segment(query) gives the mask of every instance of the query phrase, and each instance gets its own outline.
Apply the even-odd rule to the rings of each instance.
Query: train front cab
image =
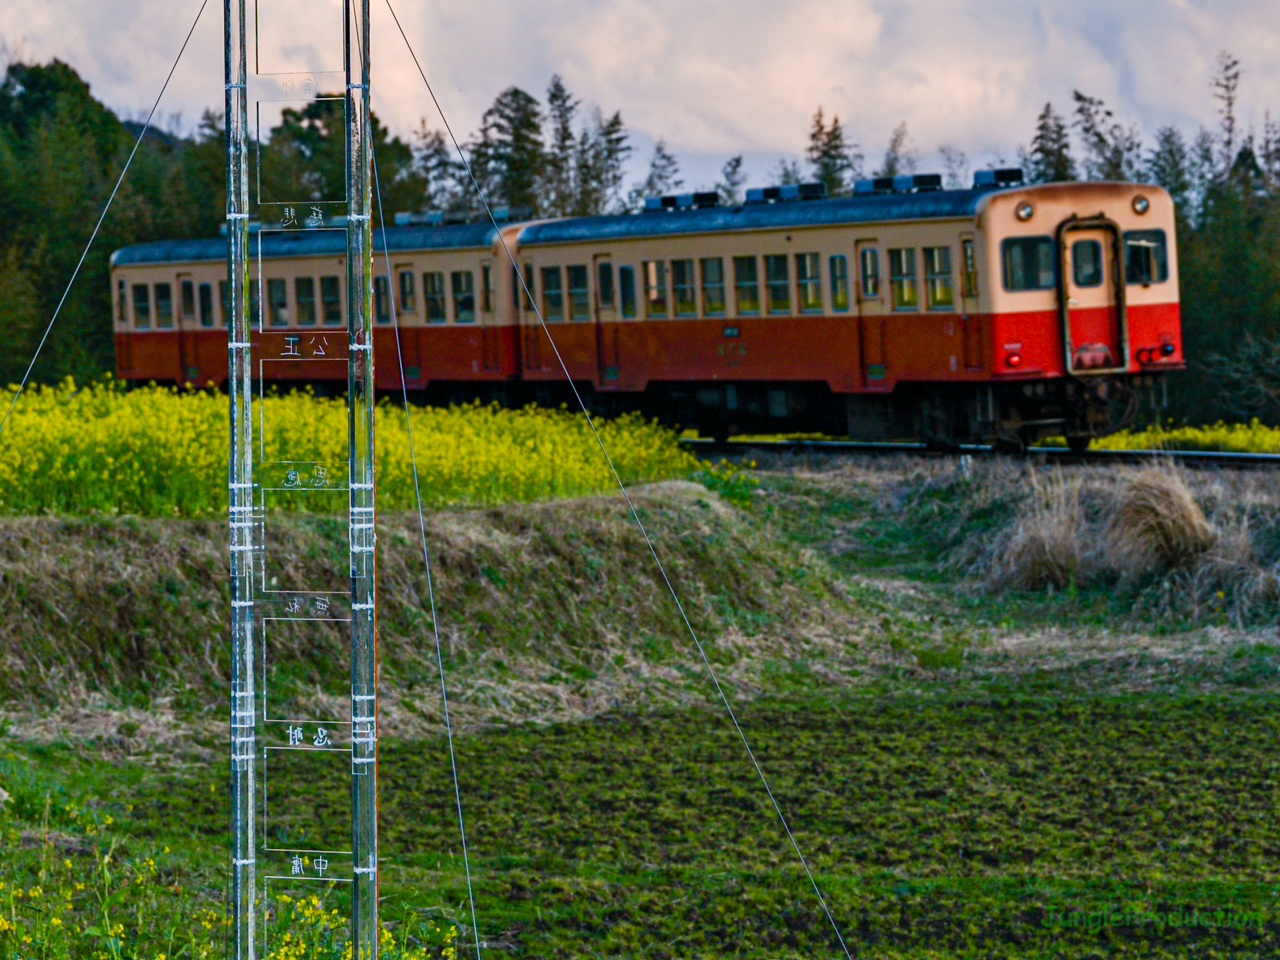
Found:
[[[997,443],[1019,446],[1059,434],[1075,448],[1131,422],[1144,400],[1156,404],[1166,372],[1184,367],[1180,324],[1174,208],[1169,195],[1160,187],[1125,183],[1047,184],[990,194],[979,207],[977,221],[988,278],[991,385],[986,397],[986,430]]]

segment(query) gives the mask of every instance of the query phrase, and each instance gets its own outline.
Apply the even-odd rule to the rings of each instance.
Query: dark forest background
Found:
[[[1178,245],[1186,352],[1192,368],[1173,383],[1171,415],[1191,423],[1254,417],[1280,424],[1280,125],[1268,115],[1261,130],[1243,128],[1236,113],[1242,66],[1225,52],[1208,83],[1219,111],[1216,126],[1189,132],[1166,126],[1145,143],[1136,124],[1117,118],[1103,102],[1076,90],[1064,112],[1047,103],[1018,158],[1029,180],[1118,179],[1159,183],[1172,193],[1179,211]],[[46,64],[10,63],[0,92],[0,383],[20,378],[143,125],[122,119],[97,101],[72,67],[57,61]],[[526,207],[540,215],[584,215],[637,209],[644,197],[685,188],[676,159],[661,140],[654,149],[644,181],[625,186],[624,167],[632,148],[621,114],[586,109],[554,76],[542,100],[514,86],[500,94],[464,146],[472,171],[495,205]],[[153,129],[146,136],[35,370],[37,381],[95,377],[113,367],[107,257],[114,248],[147,240],[218,235],[225,199],[222,116],[207,111],[192,134]],[[341,101],[320,100],[304,111],[289,111],[259,146],[263,195],[322,199],[341,194],[343,137]],[[468,217],[477,214],[469,175],[442,134],[423,125],[405,143],[374,119],[377,170],[385,212],[437,209]],[[833,195],[847,193],[864,170],[864,153],[820,107],[812,119],[804,164],[781,161],[768,181],[822,180]],[[915,170],[918,156],[904,122],[894,132],[870,175],[890,175]],[[714,188],[727,203],[740,202],[745,178],[740,156],[728,159]],[[941,146],[949,186],[967,185],[969,160],[957,149]]]

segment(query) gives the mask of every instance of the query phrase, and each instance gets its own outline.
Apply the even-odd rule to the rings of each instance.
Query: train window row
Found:
[[[1010,291],[1045,290],[1055,288],[1057,281],[1054,239],[1047,236],[1007,238],[1002,243],[1003,288]],[[1167,243],[1165,232],[1159,229],[1125,231],[1122,236],[1125,283],[1145,286],[1166,281],[1169,275]],[[1102,244],[1094,239],[1081,239],[1071,244],[1071,274],[1076,286],[1089,287],[1102,285],[1104,277],[1104,260]]]

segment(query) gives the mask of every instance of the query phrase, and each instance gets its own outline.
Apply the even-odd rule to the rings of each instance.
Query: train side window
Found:
[[[919,300],[916,277],[915,251],[912,247],[888,250],[889,259],[892,306],[894,310],[918,310]]]
[[[614,276],[612,263],[605,261],[600,261],[597,266],[597,296],[598,306],[602,308],[613,308],[615,295],[614,290]]]
[[[200,283],[199,288],[199,322],[202,327],[214,327],[212,287],[211,283]]]
[[[861,281],[861,296],[868,299],[879,297],[880,269],[877,249],[873,247],[862,248],[860,259]]]
[[[426,319],[428,323],[444,323],[446,319],[444,276],[443,272],[425,272],[423,276],[423,291]]]
[[[482,311],[486,314],[493,313],[493,278],[492,267],[485,264],[482,268],[482,283],[481,287],[482,307]]]
[[[765,255],[766,284],[768,293],[768,313],[773,314],[783,314],[790,313],[790,289],[788,265],[786,255]]]
[[[400,305],[400,312],[406,314],[413,313],[416,309],[415,274],[410,270],[403,270],[399,272],[398,278]]]
[[[149,329],[151,324],[150,288],[147,284],[133,284],[134,325],[138,329]]]
[[[454,318],[456,323],[475,323],[474,275],[472,271],[454,271],[451,275],[451,281],[454,310]]]
[[[125,280],[118,280],[117,285],[117,319],[119,323],[127,323],[128,317],[127,288]]]
[[[1056,285],[1056,274],[1054,260],[1054,242],[1049,236],[1007,238],[1002,243],[1003,284],[1005,289],[1012,292],[1051,289]]]
[[[219,281],[219,296],[221,308],[222,324],[224,328],[229,327],[231,316],[230,294],[228,281]]]
[[[954,310],[954,286],[951,265],[950,246],[942,247],[927,247],[923,249],[924,258],[927,305],[930,310]]]
[[[753,256],[748,257],[733,257],[734,267],[736,302],[736,314],[746,316],[759,314],[760,302],[757,259]]]
[[[559,267],[543,267],[541,271],[543,316],[545,322],[560,321],[564,320],[564,301],[561,271]]]
[[[725,283],[723,264],[722,258],[703,258],[700,262],[704,311],[707,316],[723,316],[726,310]]]
[[[674,304],[674,312],[676,316],[697,316],[697,308],[694,263],[691,258],[671,261],[672,289]]]
[[[645,284],[645,291],[646,317],[653,318],[661,318],[666,317],[668,308],[666,280],[666,266],[664,261],[648,261],[642,263],[642,273]]]
[[[391,323],[390,292],[388,278],[384,275],[374,276],[374,304],[375,322],[383,324]]]
[[[316,322],[315,286],[313,277],[297,277],[295,281],[295,298],[298,323],[304,326],[314,326]]]
[[[634,318],[636,314],[636,287],[634,267],[627,265],[619,267],[619,290],[621,302],[621,311],[624,318]]]
[[[978,293],[976,258],[974,240],[966,238],[962,240],[962,258],[963,262],[962,293],[963,298],[976,298]]]
[[[846,255],[832,255],[829,260],[829,267],[833,310],[839,312],[847,312],[849,308],[848,265]]]
[[[590,294],[588,282],[589,273],[586,265],[572,265],[567,267],[570,319],[575,320],[586,320],[590,318]]]
[[[1100,285],[1103,280],[1102,247],[1097,240],[1079,240],[1072,244],[1071,253],[1074,283],[1080,287],[1092,287]]]
[[[822,312],[823,307],[820,274],[820,257],[818,253],[808,253],[795,255],[797,280],[798,304],[801,312],[812,313]]]
[[[343,320],[342,311],[341,289],[339,277],[335,276],[321,276],[320,286],[323,316],[323,323],[327,325],[334,325],[341,324]]]
[[[270,326],[287,326],[289,320],[288,311],[287,280],[283,278],[269,278],[267,282],[269,315]]]
[[[1126,283],[1148,285],[1152,283],[1160,283],[1168,280],[1168,261],[1165,231],[1158,229],[1146,230],[1126,231],[1123,236],[1125,252]]]
[[[186,280],[181,282],[181,304],[182,316],[184,320],[194,320],[196,312],[195,309],[195,290],[193,281]]]
[[[172,289],[170,283],[157,283],[155,287],[155,302],[156,322],[157,328],[171,328],[173,324],[173,312]]]

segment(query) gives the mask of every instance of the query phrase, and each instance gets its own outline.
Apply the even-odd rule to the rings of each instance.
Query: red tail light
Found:
[[[1005,362],[1008,367],[1018,367],[1022,362],[1022,355],[1017,352],[1011,352],[1006,355]]]

